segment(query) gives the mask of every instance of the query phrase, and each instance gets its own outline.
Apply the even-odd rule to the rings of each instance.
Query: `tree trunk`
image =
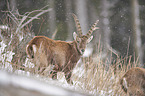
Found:
[[[56,25],[56,21],[55,23],[56,19],[55,6],[55,0],[48,0],[48,4],[50,5],[50,9],[51,7],[52,9],[53,10],[48,13],[49,15],[49,20],[48,18],[49,27],[48,25],[49,31],[47,36],[50,38],[51,38],[53,34],[56,34],[54,33],[57,28]]]
[[[72,1],[70,0],[65,0],[66,16],[67,20],[66,24],[67,22],[67,34],[68,32],[67,39],[68,41],[73,40],[73,36],[72,36],[74,29],[73,23],[74,21],[72,18],[72,13],[71,15],[72,11]]]
[[[110,33],[111,35],[110,27],[109,14],[110,16],[109,12],[110,14],[109,9],[110,9],[109,2],[110,1],[105,0],[101,0],[101,5],[102,7],[101,8],[102,12],[101,10],[101,15],[102,19],[101,17],[102,21],[102,29],[101,29],[103,33],[102,35],[103,35],[102,39],[103,37],[104,46],[105,50],[107,51],[109,47],[110,48],[111,41],[110,40]]]
[[[77,16],[79,19],[83,33],[84,34],[86,34],[88,31],[88,17],[87,10],[88,12],[87,8],[88,10],[87,5],[87,1],[89,0],[76,0],[75,3],[76,8],[75,6],[76,10],[75,8],[77,15]]]
[[[139,7],[138,0],[131,0],[131,4],[132,18],[132,27],[133,33],[134,43],[134,47],[135,55],[136,59],[138,59],[140,64],[141,64],[142,67],[143,65],[143,58],[142,43],[141,37],[140,24],[139,11]]]

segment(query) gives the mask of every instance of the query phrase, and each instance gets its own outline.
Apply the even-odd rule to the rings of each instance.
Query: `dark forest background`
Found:
[[[3,21],[5,21],[6,17],[8,17],[6,10],[7,11],[11,12],[14,14],[19,12],[19,15],[25,15],[26,12],[30,12],[34,10],[38,10],[44,7],[46,5],[49,10],[51,7],[51,11],[48,12],[39,17],[39,19],[33,20],[31,24],[29,25],[30,29],[30,32],[35,34],[36,35],[44,35],[50,38],[51,38],[53,34],[57,31],[55,38],[57,40],[63,40],[68,41],[73,40],[73,36],[72,35],[75,30],[76,32],[76,29],[72,14],[73,13],[77,15],[80,21],[83,32],[83,34],[87,33],[91,25],[97,20],[99,20],[99,24],[98,25],[100,29],[95,31],[93,34],[94,35],[94,39],[93,40],[89,46],[92,46],[93,50],[93,55],[98,54],[97,51],[98,46],[101,42],[102,50],[102,51],[105,55],[106,53],[105,58],[111,56],[107,54],[113,53],[114,58],[118,57],[118,56],[122,58],[131,56],[132,60],[138,61],[138,63],[142,65],[139,66],[144,66],[145,60],[145,56],[144,52],[145,48],[145,26],[145,4],[144,0],[0,0],[0,25],[10,25]],[[17,27],[13,22],[12,26]]]

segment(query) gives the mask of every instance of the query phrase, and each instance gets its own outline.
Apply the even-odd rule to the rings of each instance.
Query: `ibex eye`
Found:
[[[84,52],[86,50],[83,49],[80,51]]]
[[[32,57],[33,58],[34,58],[33,54]]]

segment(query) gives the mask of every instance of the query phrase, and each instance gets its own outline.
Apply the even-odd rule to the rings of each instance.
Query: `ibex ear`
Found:
[[[93,36],[92,36],[88,38],[87,43],[89,43],[93,38]]]
[[[74,41],[75,39],[77,42],[78,36],[75,31],[73,34]]]

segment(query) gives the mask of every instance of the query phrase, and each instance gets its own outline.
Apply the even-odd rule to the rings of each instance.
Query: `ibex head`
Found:
[[[91,36],[92,32],[97,29],[100,29],[97,27],[96,26],[99,20],[96,21],[87,34],[85,35],[82,34],[81,26],[80,25],[79,20],[78,20],[76,15],[74,14],[72,14],[74,18],[76,24],[78,35],[74,32],[73,34],[74,40],[75,40],[77,44],[77,48],[81,55],[82,54],[83,54],[85,50],[87,43],[89,43],[93,38],[93,36]]]

